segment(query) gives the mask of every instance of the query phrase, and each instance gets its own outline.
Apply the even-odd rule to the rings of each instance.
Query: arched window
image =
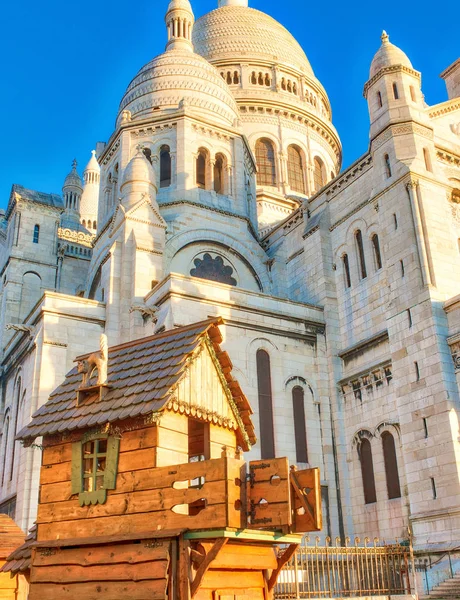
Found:
[[[387,178],[390,178],[392,175],[391,165],[389,155],[387,154],[386,153],[384,157],[386,172]]]
[[[358,230],[355,235],[356,242],[357,246],[360,271],[361,280],[367,277],[367,272],[366,268],[364,251],[362,234],[360,230]]]
[[[8,449],[9,438],[10,416],[9,410],[5,415],[3,431],[4,442],[3,447],[3,451],[2,474],[2,486],[3,486],[5,478],[6,461],[7,457]]]
[[[318,157],[314,157],[314,191],[317,192],[325,185],[324,168],[324,162]]]
[[[288,147],[288,173],[289,185],[292,190],[304,194],[306,193],[305,186],[303,166],[302,155],[300,150],[295,146],[292,145]]]
[[[428,149],[427,148],[423,148],[423,152],[425,165],[426,170],[432,172],[432,166],[430,154]]]
[[[33,242],[33,243],[37,244],[39,243],[40,227],[37,223],[34,227]]]
[[[233,84],[239,84],[239,74],[236,70],[233,75]]]
[[[13,443],[11,460],[10,469],[10,473],[9,480],[12,481],[13,477],[15,459],[16,447],[17,443],[15,439],[17,433],[18,425],[18,421],[21,405],[22,385],[22,381],[20,377],[16,383],[15,398],[15,403],[14,401],[15,409],[14,419],[13,434]]]
[[[383,105],[382,96],[380,91],[378,91],[377,94],[377,100],[378,106],[380,109]]]
[[[393,435],[387,431],[382,434],[382,442],[384,458],[386,476],[388,495],[389,499],[401,498],[401,491],[396,454],[395,441]]]
[[[375,262],[377,271],[378,269],[379,271],[382,267],[382,261],[379,242],[378,234],[374,234],[371,239],[374,252]]]
[[[258,350],[256,355],[258,388],[259,408],[259,417],[261,445],[261,458],[264,459],[275,458],[274,430],[273,405],[272,397],[271,378],[270,358],[267,352],[263,350]]]
[[[214,165],[214,191],[219,194],[224,194],[224,157],[219,153],[216,157]]]
[[[196,160],[196,182],[198,187],[204,189],[206,188],[206,162],[207,156],[205,150],[200,150],[198,156]]]
[[[257,85],[257,77],[255,72],[252,72],[251,79],[251,83],[255,85],[256,83]]]
[[[368,439],[362,439],[359,449],[359,455],[361,467],[363,485],[365,504],[371,504],[377,501],[374,472],[371,443]]]
[[[399,99],[399,95],[398,88],[396,83],[393,83],[393,91],[394,99],[397,100]]]
[[[95,221],[93,221],[93,229],[95,229],[96,231],[97,227],[97,222]]]
[[[171,183],[171,158],[170,149],[168,145],[163,145],[160,149],[160,188],[170,187]]]
[[[83,220],[82,222],[82,226],[86,228],[86,220]]]
[[[271,141],[267,139],[261,139],[257,141],[256,148],[256,159],[258,172],[257,177],[258,185],[267,186],[276,186],[276,178],[275,155],[274,147]]]
[[[304,398],[304,391],[302,387],[297,386],[292,389],[294,424],[296,451],[296,458],[297,462],[306,463],[308,462],[307,433],[306,430],[306,420]]]
[[[351,277],[350,272],[349,259],[347,254],[344,254],[342,258],[343,264],[345,283],[346,287],[349,288],[351,287]]]

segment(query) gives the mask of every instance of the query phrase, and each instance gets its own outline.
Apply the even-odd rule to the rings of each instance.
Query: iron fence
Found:
[[[336,538],[335,544],[331,543],[331,539],[327,537],[324,545],[320,545],[320,538],[317,537],[314,544],[310,546],[310,539],[307,535],[297,551],[282,570],[275,592],[275,598],[279,600],[336,597],[350,597],[388,595],[404,595],[412,593],[411,576],[411,551],[409,546],[398,543],[390,545],[380,543],[376,537],[372,543],[365,537],[362,546],[360,538],[355,538],[353,546],[348,537],[344,546],[340,545],[340,538]]]

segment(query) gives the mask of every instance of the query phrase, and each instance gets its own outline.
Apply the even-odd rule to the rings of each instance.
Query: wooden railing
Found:
[[[345,546],[340,546],[340,539],[336,538],[334,546],[328,537],[324,545],[320,545],[320,537],[310,546],[310,539],[307,535],[298,550],[286,565],[280,575],[274,597],[279,600],[318,598],[400,595],[411,594],[413,590],[411,580],[411,559],[409,547],[400,544],[380,545],[378,539],[374,539],[372,545],[367,537],[360,546],[360,539],[356,538],[352,546],[348,537]]]

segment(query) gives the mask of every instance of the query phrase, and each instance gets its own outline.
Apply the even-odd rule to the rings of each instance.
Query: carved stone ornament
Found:
[[[91,387],[91,377],[95,370],[97,370],[97,380],[96,385],[102,385],[106,384],[107,380],[108,350],[108,345],[107,336],[103,333],[100,338],[100,351],[90,354],[86,359],[78,361],[77,369],[82,375],[82,382],[80,386],[80,389]]]
[[[451,130],[455,135],[460,136],[460,121],[459,123],[453,124],[450,125]]]
[[[195,267],[190,272],[190,276],[214,281],[234,286],[237,286],[237,281],[233,276],[233,267],[224,264],[224,260],[219,256],[212,257],[209,253],[205,253],[201,258],[196,258],[194,261]]]
[[[460,371],[460,342],[456,342],[450,346],[455,369],[456,371]]]

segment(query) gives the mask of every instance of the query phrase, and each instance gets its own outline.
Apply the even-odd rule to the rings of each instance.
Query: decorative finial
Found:
[[[384,44],[389,43],[389,36],[385,30],[383,30],[381,37],[382,43]]]
[[[143,154],[144,146],[144,145],[140,143],[136,145],[137,154]]]
[[[78,163],[76,159],[75,157],[72,163],[72,167],[75,171],[76,170]]]
[[[96,150],[93,149],[91,152],[93,157],[96,158]]]

